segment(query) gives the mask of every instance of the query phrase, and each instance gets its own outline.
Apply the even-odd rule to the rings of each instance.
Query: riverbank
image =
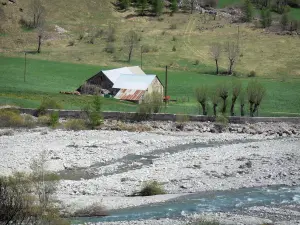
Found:
[[[230,125],[225,133],[212,132],[213,124],[199,123],[187,123],[182,130],[177,127],[176,123],[150,123],[145,122],[137,126],[151,126],[151,131],[139,132],[115,131],[114,126],[105,126],[106,130],[94,131],[76,131],[53,130],[46,128],[37,128],[29,130],[15,130],[9,135],[0,135],[0,175],[8,175],[15,171],[21,171],[30,172],[29,165],[31,160],[44,150],[48,153],[47,161],[48,169],[59,173],[62,178],[58,189],[57,196],[66,212],[72,213],[76,210],[90,205],[96,202],[102,205],[108,210],[124,208],[166,201],[184,194],[207,191],[236,189],[244,187],[252,187],[283,184],[288,185],[300,185],[300,154],[299,150],[300,142],[299,136],[300,130],[298,125],[286,124],[256,124]],[[145,197],[126,197],[142,187],[145,181],[156,180],[162,183],[168,195]],[[0,133],[5,133],[4,129]]]

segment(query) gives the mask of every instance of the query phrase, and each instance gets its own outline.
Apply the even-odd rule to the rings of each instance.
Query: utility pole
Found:
[[[26,66],[27,62],[27,52],[25,52],[25,58],[24,62],[25,60],[24,65],[24,82],[26,82],[26,68],[27,64]]]
[[[141,68],[142,70],[143,60],[142,56],[143,52],[143,46],[141,46]]]
[[[165,77],[165,107],[167,104],[167,95],[168,81],[168,66],[166,66]]]

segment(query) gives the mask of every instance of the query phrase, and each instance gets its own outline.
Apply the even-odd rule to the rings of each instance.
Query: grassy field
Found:
[[[27,65],[26,83],[23,76],[24,66],[24,58],[12,58],[0,56],[0,104],[13,104],[25,107],[38,107],[43,97],[50,97],[63,104],[65,109],[81,109],[86,104],[92,100],[92,96],[74,96],[59,94],[59,91],[71,91],[75,90],[87,79],[103,68],[107,69],[108,67],[95,66],[29,59]],[[174,113],[185,113],[198,114],[198,106],[194,97],[194,89],[203,84],[207,85],[212,87],[221,82],[231,82],[232,77],[217,76],[201,74],[195,72],[175,71],[169,71],[169,94],[172,99],[177,99],[178,103],[171,103],[164,111]],[[300,80],[296,79],[288,79],[284,81],[280,81],[271,79],[264,79],[260,78],[259,81],[263,83],[267,90],[268,94],[264,100],[260,111],[260,115],[285,116],[294,116],[299,115],[300,111],[299,91],[300,87]],[[104,99],[103,100],[104,105],[103,109],[109,111],[136,111],[136,105],[131,103],[118,101],[114,99]],[[164,81],[164,72],[161,70],[154,70],[145,68],[146,73],[153,73],[158,75],[163,83]],[[242,80],[245,87],[250,78],[234,78]]]

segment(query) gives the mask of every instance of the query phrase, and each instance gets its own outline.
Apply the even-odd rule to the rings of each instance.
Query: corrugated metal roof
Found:
[[[146,75],[142,69],[138,66],[134,66],[132,67],[128,67],[128,68],[133,74],[142,75]]]
[[[149,89],[148,88],[151,84],[154,79],[155,79],[156,75],[148,75],[140,76],[129,74],[123,74],[119,76],[119,77],[116,81],[113,86],[113,88],[122,89],[144,90],[145,90]]]
[[[123,68],[114,69],[110,70],[106,70],[102,71],[112,83],[116,83],[115,82],[119,77],[122,74],[133,74],[127,67],[123,67]]]
[[[143,95],[144,95],[145,91],[143,90],[124,89],[121,89],[115,96],[116,99],[125,100],[137,101],[140,100]]]
[[[145,74],[138,65],[133,67],[124,67],[116,69],[108,70],[101,71],[108,77],[108,79],[113,83],[115,83],[117,79],[118,79],[120,75],[125,74],[145,75]]]

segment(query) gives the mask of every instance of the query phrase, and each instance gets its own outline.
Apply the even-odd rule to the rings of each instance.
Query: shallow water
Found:
[[[249,207],[258,206],[278,206],[288,204],[300,204],[300,186],[291,187],[281,186],[269,186],[271,187],[249,188],[228,191],[206,192],[189,195],[159,204],[155,204],[139,207],[112,211],[110,216],[100,218],[95,217],[91,218],[82,218],[73,221],[73,224],[87,222],[129,221],[132,220],[168,218],[176,218],[193,213],[210,212],[228,212],[245,209]]]

